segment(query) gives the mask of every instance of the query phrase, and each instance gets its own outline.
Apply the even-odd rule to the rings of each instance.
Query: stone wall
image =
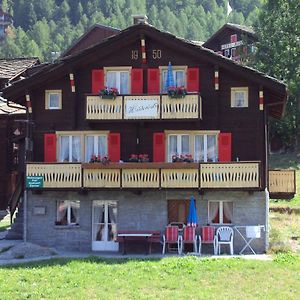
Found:
[[[168,191],[164,190],[134,192],[127,190],[121,191],[90,191],[84,195],[77,192],[45,191],[41,194],[28,193],[28,229],[27,233],[28,241],[47,246],[70,250],[83,251],[90,251],[92,238],[92,200],[114,200],[118,201],[118,230],[159,230],[163,231],[168,222],[167,207],[167,200],[176,200],[189,199],[192,194],[196,198],[199,226],[208,224],[208,201],[213,200],[228,200],[233,201],[233,225],[265,225],[266,219],[266,196],[265,192],[206,192],[200,195],[197,191],[191,190],[172,190]],[[79,226],[59,226],[55,225],[56,217],[56,200],[80,200],[79,222]],[[261,253],[265,251],[266,246],[265,239],[265,235],[262,231],[263,237],[253,243],[255,250]],[[236,231],[233,245],[237,254],[243,246],[243,241]],[[212,253],[212,249],[208,245],[202,250]]]

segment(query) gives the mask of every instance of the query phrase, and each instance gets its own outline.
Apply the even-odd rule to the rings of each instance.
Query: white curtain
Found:
[[[94,152],[94,136],[86,136],[85,144],[86,142],[85,149],[85,161],[88,162],[91,160],[92,155],[97,154],[95,153]]]
[[[71,217],[70,218],[70,223],[75,223],[75,224],[79,223],[79,215],[80,201],[67,201],[69,202],[70,212]]]
[[[115,240],[117,232],[116,232],[117,214],[117,208],[116,203],[108,203],[108,235],[107,239],[108,241]]]
[[[219,202],[209,202],[209,223],[219,223],[219,220],[216,220],[217,216],[219,212]]]
[[[129,72],[125,71],[127,72],[120,72],[120,88],[118,89],[121,95],[122,94],[128,94],[129,92]]]
[[[175,71],[174,77],[176,86],[178,87],[185,86],[184,75],[184,71]]]
[[[177,136],[175,135],[170,135],[169,138],[169,152],[168,150],[169,158],[169,162],[173,161],[172,160],[172,155],[174,155],[178,154],[177,143]]]
[[[244,97],[245,93],[243,92],[235,92],[235,106],[238,107],[243,107],[244,105]]]
[[[93,221],[94,225],[94,230],[93,234],[94,234],[93,240],[98,241],[104,240],[104,221],[105,223],[104,216],[104,204],[100,202],[95,202],[94,205],[94,219]]]
[[[232,223],[233,215],[233,202],[223,202],[223,223]]]
[[[207,135],[207,161],[209,161],[216,162],[217,160],[216,139],[216,135]]]
[[[189,135],[182,135],[181,138],[181,153],[179,153],[183,155],[187,154],[190,154],[189,145]]]
[[[194,156],[195,161],[200,162],[200,161],[204,161],[204,136],[202,135],[196,135],[195,138],[195,158]]]
[[[59,160],[62,162],[69,162],[69,136],[61,136],[60,139],[60,155]]]
[[[79,136],[72,136],[72,162],[80,162],[81,160],[81,140]]]
[[[108,89],[113,88],[117,88],[116,75],[118,73],[111,71],[110,71],[106,73],[106,85]]]
[[[162,73],[162,86],[161,91],[162,93],[166,93],[167,91],[166,84],[167,74],[167,70],[163,70]]]
[[[108,154],[107,143],[107,137],[105,136],[98,136],[98,156],[99,154],[102,158],[103,157]]]
[[[64,224],[67,224],[67,203],[66,205],[65,201],[58,201],[57,217],[57,221],[61,222],[62,226]]]

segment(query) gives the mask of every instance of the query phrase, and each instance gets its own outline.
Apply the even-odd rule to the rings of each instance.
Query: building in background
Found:
[[[13,22],[13,17],[9,14],[3,11],[1,7],[0,8],[0,40],[2,40],[6,37],[9,26],[12,26]]]

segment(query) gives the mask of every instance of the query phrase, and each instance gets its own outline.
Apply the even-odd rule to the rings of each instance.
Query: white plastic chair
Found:
[[[221,250],[221,245],[226,245],[226,244],[230,246],[230,254],[233,255],[233,240],[234,232],[232,228],[227,226],[223,226],[225,227],[219,227],[216,232],[216,238],[217,252],[220,256]]]

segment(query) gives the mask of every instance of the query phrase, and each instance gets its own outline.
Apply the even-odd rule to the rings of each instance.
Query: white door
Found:
[[[99,200],[93,201],[92,230],[92,250],[97,251],[119,251],[119,245],[116,241],[117,237],[117,201]]]

